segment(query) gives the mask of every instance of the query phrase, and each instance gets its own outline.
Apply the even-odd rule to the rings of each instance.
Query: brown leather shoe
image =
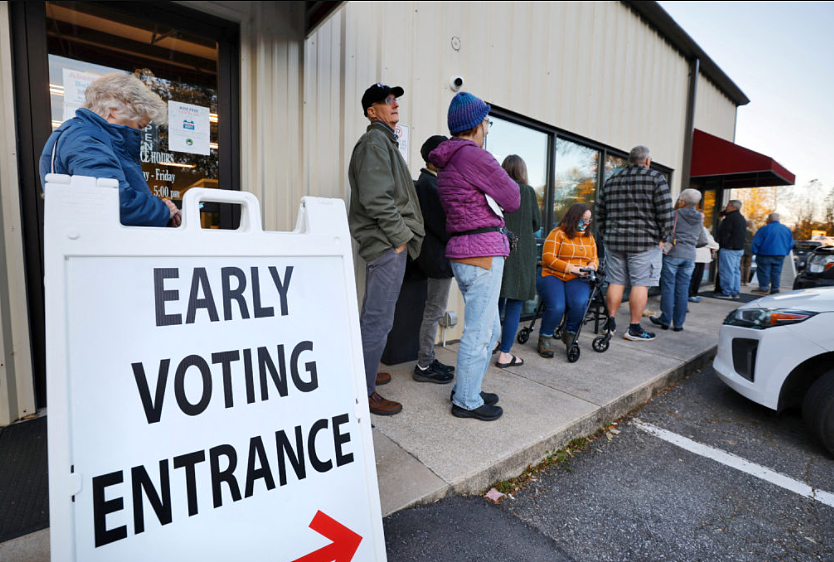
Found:
[[[378,372],[376,378],[376,386],[388,384],[392,379],[391,374],[386,372]]]
[[[378,415],[394,415],[398,413],[402,410],[402,404],[388,400],[379,395],[378,393],[374,392],[369,398],[369,408],[371,413]]]

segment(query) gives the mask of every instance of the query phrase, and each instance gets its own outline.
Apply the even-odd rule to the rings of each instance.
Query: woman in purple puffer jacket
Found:
[[[452,392],[452,414],[458,417],[469,417],[487,421],[498,419],[502,414],[497,395],[481,391],[481,385],[493,349],[501,333],[498,303],[505,258],[509,255],[510,248],[501,209],[511,213],[520,207],[520,191],[518,185],[483,147],[490,123],[488,117],[490,106],[469,93],[460,92],[452,99],[448,113],[448,127],[453,138],[440,144],[428,157],[438,169],[438,192],[447,217],[446,227],[451,238],[446,247],[446,257],[450,259],[454,275],[465,300],[464,329],[458,351],[455,386]]]

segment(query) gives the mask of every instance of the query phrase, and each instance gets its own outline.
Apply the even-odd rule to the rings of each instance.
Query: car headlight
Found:
[[[811,256],[807,266],[811,274],[812,273],[822,273],[829,270],[830,268],[834,267],[834,254],[816,254]]]
[[[763,329],[800,323],[816,315],[816,312],[805,311],[796,309],[789,309],[741,308],[735,310],[728,315],[722,324],[726,325],[737,326],[758,329]]]

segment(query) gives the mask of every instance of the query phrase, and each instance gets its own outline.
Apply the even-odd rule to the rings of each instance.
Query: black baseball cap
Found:
[[[361,101],[364,115],[367,116],[367,108],[368,108],[375,103],[383,101],[391,94],[398,98],[404,94],[403,88],[399,87],[391,87],[382,83],[376,83],[369,87],[364,93]]]

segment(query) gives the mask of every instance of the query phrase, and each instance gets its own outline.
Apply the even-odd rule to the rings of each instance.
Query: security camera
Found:
[[[454,92],[460,91],[464,84],[464,78],[461,76],[454,76],[450,78],[450,87]]]

